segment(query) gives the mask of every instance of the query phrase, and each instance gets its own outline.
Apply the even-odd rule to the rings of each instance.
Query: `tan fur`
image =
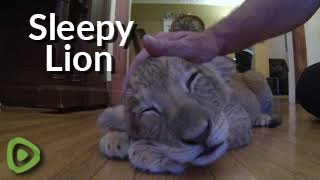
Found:
[[[260,74],[250,71],[243,74],[236,73],[234,63],[226,57],[218,57],[206,64],[193,64],[178,57],[162,57],[148,59],[134,71],[129,78],[124,98],[124,106],[107,109],[99,119],[99,123],[105,133],[100,145],[104,154],[108,156],[116,156],[121,153],[121,158],[125,157],[122,153],[106,152],[105,147],[123,146],[129,147],[128,154],[129,159],[136,167],[146,171],[155,172],[168,172],[177,173],[182,171],[189,165],[201,166],[210,164],[219,158],[228,150],[249,144],[251,140],[251,128],[257,126],[268,126],[274,124],[275,119],[272,115],[272,94],[265,80]],[[115,131],[128,133],[129,139],[114,136]],[[114,133],[110,140],[110,133]]]

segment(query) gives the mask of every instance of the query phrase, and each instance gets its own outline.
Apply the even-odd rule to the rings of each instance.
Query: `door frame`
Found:
[[[300,77],[303,72],[308,66],[306,43],[305,28],[303,24],[302,26],[301,26],[297,28],[292,31],[292,38],[294,54],[295,72],[295,78],[296,82],[298,81]]]
[[[288,54],[289,74],[289,102],[293,104],[297,103],[296,102],[296,84],[300,77],[302,73],[308,66],[307,52],[306,45],[306,41],[304,25],[302,25],[294,30],[288,33],[287,32],[287,37],[286,41],[287,41]]]
[[[128,58],[129,50],[119,46],[120,42],[120,39],[117,39],[115,43],[109,44],[108,49],[108,50],[115,59],[114,63],[116,63],[115,66],[115,74],[107,73],[107,78],[106,76],[108,86],[109,86],[110,99],[111,105],[121,104],[122,100],[122,86],[126,75],[128,63]],[[131,5],[132,1],[130,0],[111,0],[111,2],[110,21],[114,23],[115,21],[119,21],[123,23],[123,24],[127,24],[130,19],[131,15]]]
[[[295,69],[294,52],[292,36],[292,32],[290,32],[286,34],[286,38],[288,53],[288,60],[289,72],[288,76],[289,82],[289,103],[291,104],[295,104],[296,102],[296,84]]]

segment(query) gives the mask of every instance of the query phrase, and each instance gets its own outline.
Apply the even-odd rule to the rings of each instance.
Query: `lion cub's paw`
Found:
[[[141,141],[140,142],[136,142],[130,147],[129,152],[129,159],[132,164],[138,169],[145,172],[152,173],[164,173],[168,172],[170,173],[177,174],[181,173],[185,170],[186,166],[186,165],[181,164],[174,161],[168,158],[163,154],[157,150],[150,147],[147,142]]]
[[[101,138],[100,143],[100,149],[101,153],[105,155],[109,158],[116,159],[121,159],[123,160],[128,158],[128,151],[130,144],[130,140],[127,133],[126,132],[112,131],[111,131]]]
[[[266,127],[273,128],[278,126],[281,125],[281,118],[276,117],[272,117],[266,114],[264,114],[260,115],[255,121],[254,120],[253,127]]]

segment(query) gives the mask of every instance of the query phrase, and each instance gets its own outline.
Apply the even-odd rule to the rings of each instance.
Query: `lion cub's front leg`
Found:
[[[101,139],[99,144],[101,153],[105,155],[110,158],[117,159],[127,159],[128,157],[128,150],[130,146],[130,139],[127,132],[127,128],[126,123],[124,117],[124,108],[121,104],[121,106],[119,106],[108,108],[102,113],[98,119],[98,124],[100,128],[101,128],[104,135]]]
[[[225,109],[225,116],[229,123],[229,135],[228,139],[229,145],[229,150],[241,147],[247,145],[251,143],[252,133],[251,128],[251,121],[250,117],[246,111],[239,103],[233,102],[228,105]]]

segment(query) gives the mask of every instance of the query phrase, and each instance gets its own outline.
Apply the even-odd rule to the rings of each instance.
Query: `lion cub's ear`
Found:
[[[123,131],[127,131],[127,122],[125,121],[125,117],[124,106],[122,105],[117,105],[119,106],[111,107],[108,108],[99,116],[97,121],[98,125],[101,129],[104,134],[111,130]]]
[[[205,63],[205,66],[209,67],[210,69],[214,69],[216,72],[220,74],[222,78],[226,81],[229,81],[236,72],[236,62],[231,59],[225,56],[218,56],[211,61],[207,63]]]

